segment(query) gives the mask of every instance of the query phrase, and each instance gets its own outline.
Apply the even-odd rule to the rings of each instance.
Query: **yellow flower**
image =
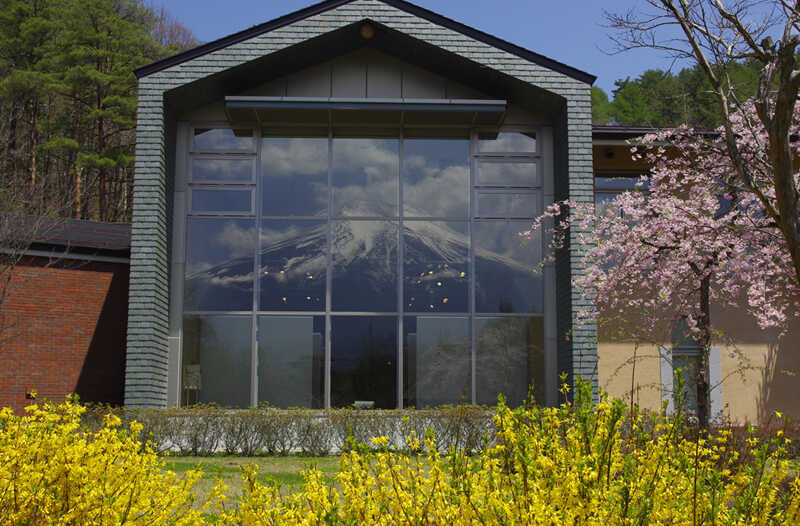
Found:
[[[378,437],[374,437],[371,439],[371,443],[376,446],[383,447],[387,445],[391,439],[387,436],[380,436]]]

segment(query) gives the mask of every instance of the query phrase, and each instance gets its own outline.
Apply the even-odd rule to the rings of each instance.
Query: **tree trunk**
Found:
[[[82,218],[81,212],[83,207],[82,198],[83,185],[82,176],[82,167],[78,166],[76,157],[72,151],[69,152],[69,163],[67,167],[68,171],[74,171],[73,200],[73,216],[76,220]],[[79,103],[76,98],[73,107],[74,113],[74,117],[73,139],[76,144],[80,144],[80,108]]]
[[[707,275],[701,280],[700,296],[701,318],[697,321],[700,332],[696,340],[701,351],[696,372],[696,391],[698,426],[702,429],[709,429],[710,421],[710,390],[708,380],[708,362],[711,343],[710,304],[710,287],[711,275]]]
[[[41,213],[41,204],[45,198],[40,193],[36,191],[37,179],[37,171],[36,166],[37,158],[38,136],[37,124],[38,108],[38,103],[34,100],[31,104],[31,118],[29,134],[30,149],[29,158],[29,193],[31,201],[29,204],[33,209],[33,213]],[[35,199],[39,202],[34,203]]]
[[[106,166],[102,165],[98,167],[98,220],[105,221],[107,217],[107,190],[106,186],[107,178],[107,171]],[[98,138],[97,143],[97,154],[103,155],[105,148],[105,133],[104,120],[101,116],[98,120],[97,127]],[[102,101],[98,94],[98,110],[102,110]]]
[[[18,119],[18,111],[16,103],[12,101],[11,104],[9,124],[9,129],[6,147],[6,153],[4,173],[12,181],[16,181],[16,169],[17,143],[16,139]]]
[[[74,201],[73,214],[74,219],[81,219],[82,211],[82,169],[76,165],[75,167]]]

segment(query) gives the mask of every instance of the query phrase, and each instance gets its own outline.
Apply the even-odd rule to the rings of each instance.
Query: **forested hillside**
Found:
[[[648,70],[635,79],[616,80],[613,101],[599,87],[592,88],[593,124],[612,124],[668,127],[685,123],[702,128],[714,128],[722,123],[722,114],[706,75],[696,67],[684,69],[675,74],[668,71]],[[759,68],[755,63],[743,62],[728,66],[729,81],[738,99],[742,101],[754,95],[757,88]]]
[[[153,8],[142,0],[0,0],[0,199],[0,213],[44,214],[109,221],[127,221],[131,216],[137,82],[132,69],[196,45],[192,32],[180,24],[163,8]]]
[[[176,20],[163,6],[156,7],[144,0],[0,0],[0,213],[42,214],[108,221],[127,221],[131,216],[136,102],[136,81],[133,69],[197,45],[192,32]],[[613,101],[599,87],[592,88],[593,123],[671,127],[683,123],[709,128],[717,126],[722,116],[705,77],[696,67],[673,73],[651,69],[634,79],[616,80]],[[742,99],[755,93],[758,72],[755,66],[744,62],[731,69],[731,81]]]

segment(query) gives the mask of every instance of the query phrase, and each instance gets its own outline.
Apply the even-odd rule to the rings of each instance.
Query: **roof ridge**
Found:
[[[355,1],[357,0],[324,0],[312,5],[240,31],[133,70],[138,79],[162,70],[202,56],[271,31]],[[577,80],[590,84],[597,80],[595,76],[566,64],[457,21],[435,12],[404,0],[375,0],[390,6],[485,43],[552,70],[557,71]]]

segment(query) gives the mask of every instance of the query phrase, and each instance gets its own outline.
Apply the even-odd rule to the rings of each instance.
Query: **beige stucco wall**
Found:
[[[733,422],[761,424],[773,417],[778,410],[794,420],[800,421],[800,319],[793,320],[783,335],[774,330],[762,331],[744,310],[716,308],[712,313],[712,323],[720,335],[714,343],[720,352],[721,374],[722,382],[721,387],[724,416]],[[602,339],[598,347],[598,370],[600,385],[611,396],[629,400],[633,390],[635,400],[642,408],[657,409],[661,402],[661,362],[655,345],[636,347],[633,343],[604,341]]]
[[[726,406],[726,412],[732,420],[739,422],[762,423],[774,417],[775,411],[781,411],[794,420],[800,420],[800,322],[799,318],[789,323],[787,332],[781,336],[776,330],[761,331],[753,319],[742,310],[716,308],[712,313],[712,323],[729,341],[718,340],[717,344],[721,349],[721,359],[723,383],[723,399]]]
[[[641,408],[655,410],[659,408],[661,403],[660,362],[657,346],[651,345],[636,346],[630,343],[601,342],[598,346],[598,368],[600,389],[606,392],[612,397],[622,399],[629,403],[633,392],[633,399]]]

